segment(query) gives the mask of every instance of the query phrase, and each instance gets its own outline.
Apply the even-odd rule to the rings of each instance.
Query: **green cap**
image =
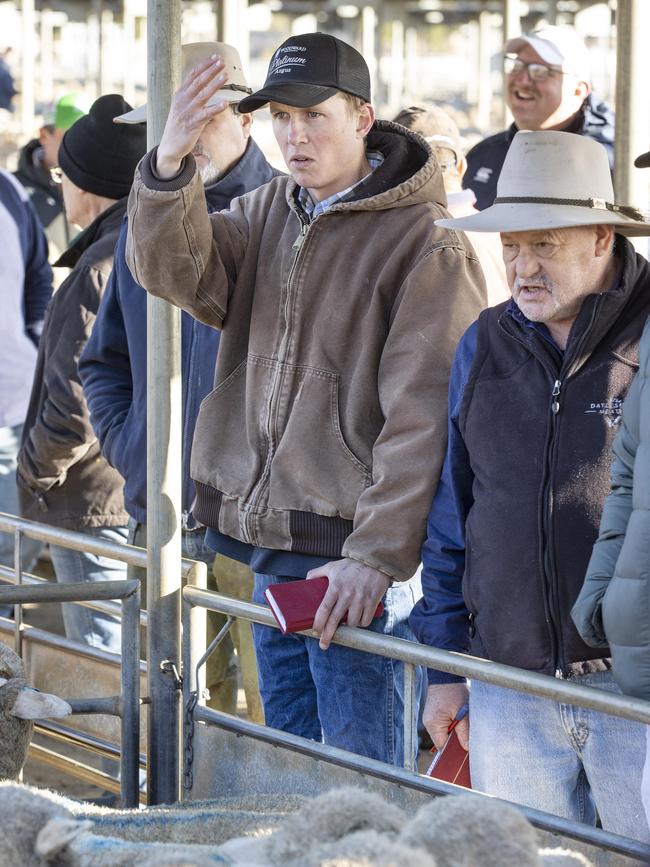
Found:
[[[52,125],[57,128],[67,131],[75,122],[88,113],[90,105],[90,100],[82,94],[76,93],[68,93],[60,98],[55,105],[53,109],[45,118],[45,122]]]

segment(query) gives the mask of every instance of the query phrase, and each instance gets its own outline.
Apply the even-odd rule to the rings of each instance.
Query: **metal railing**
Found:
[[[52,584],[29,577],[24,583],[25,574],[22,569],[22,538],[27,537],[74,550],[93,553],[147,569],[147,550],[117,543],[0,513],[0,532],[14,534],[14,561],[13,586],[0,586],[0,604],[15,605],[15,650],[21,657],[24,630],[22,606],[29,603],[82,603],[98,609],[98,602],[120,599],[122,620],[120,656],[106,654],[121,661],[121,691],[119,696],[99,696],[67,700],[75,714],[105,714],[119,717],[121,734],[120,765],[120,791],[124,807],[133,807],[139,804],[140,672],[140,584],[138,580],[122,580],[102,582]],[[204,563],[185,559],[181,561],[181,576],[195,585],[206,586],[206,567]],[[77,653],[90,657],[98,653],[96,649],[62,639],[60,644],[73,644]],[[80,765],[76,775],[87,780],[89,773]],[[203,649],[205,641],[196,630],[193,638]],[[0,581],[9,581],[8,570],[2,567]],[[179,769],[175,767],[167,769],[170,778],[176,777]],[[159,709],[150,702],[148,712],[157,715]],[[69,770],[75,772],[74,762],[70,761]],[[102,754],[110,756],[110,751],[104,750]],[[175,672],[169,671],[170,679]]]
[[[78,700],[67,698],[73,713],[90,713],[107,714],[119,717],[121,721],[121,779],[120,786],[122,802],[126,806],[137,806],[139,789],[140,682],[139,674],[140,650],[139,622],[140,604],[140,588],[138,580],[121,580],[81,584],[59,584],[6,586],[0,589],[0,602],[20,606],[27,603],[74,602],[85,600],[120,599],[122,603],[121,654],[121,694],[116,696],[87,698]],[[21,645],[21,630],[16,628],[16,645]]]
[[[278,628],[270,609],[205,590],[206,564],[182,560],[182,573],[189,583],[182,592],[183,650],[183,686],[185,713],[185,773],[191,770],[191,730],[194,720],[207,723],[411,789],[436,795],[458,793],[458,788],[415,773],[412,760],[417,735],[413,724],[415,703],[415,666],[429,667],[546,698],[650,724],[650,702],[614,694],[551,677],[346,626],[338,628],[333,642],[349,648],[401,660],[405,667],[405,769],[398,768],[209,709],[203,705],[203,665],[237,618]],[[121,717],[121,793],[124,806],[138,805],[139,735],[139,624],[139,582],[124,580],[83,584],[53,584],[30,579],[24,584],[20,552],[22,536],[82,551],[87,551],[146,568],[147,551],[32,522],[0,513],[0,531],[15,533],[14,586],[0,587],[0,603],[16,604],[16,647],[20,653],[23,633],[22,605],[28,602],[74,602],[102,608],[110,599],[122,599],[121,695],[68,700],[75,713],[106,713]],[[650,846],[611,833],[516,805],[536,827],[645,862],[650,861]],[[86,747],[103,756],[115,758],[118,750],[105,742],[44,721],[42,730],[64,741]],[[99,772],[37,746],[40,757],[83,778],[99,782],[111,779]],[[205,610],[223,613],[229,619],[218,635],[205,650]],[[117,656],[61,638],[49,638],[57,644],[89,658],[100,655],[116,662]],[[0,581],[9,580],[6,569],[0,569]]]
[[[184,699],[186,712],[186,733],[191,733],[195,720],[298,752],[408,788],[433,794],[458,794],[459,788],[413,772],[412,761],[406,757],[407,745],[416,743],[414,704],[414,671],[416,666],[432,668],[537,696],[590,709],[650,725],[650,702],[611,693],[552,677],[462,654],[438,649],[348,626],[339,627],[332,642],[353,649],[403,661],[405,668],[405,706],[405,770],[324,744],[318,743],[212,710],[201,705],[204,663],[237,618],[276,628],[277,622],[268,608],[187,585],[183,590]],[[536,827],[645,862],[650,863],[650,846],[612,833],[539,811],[513,804]],[[192,649],[191,635],[194,614],[199,607],[228,615],[227,623],[205,652],[198,656]],[[186,787],[191,780],[192,746],[186,743],[185,770]],[[299,634],[313,637],[311,630]],[[475,792],[474,797],[486,797]]]

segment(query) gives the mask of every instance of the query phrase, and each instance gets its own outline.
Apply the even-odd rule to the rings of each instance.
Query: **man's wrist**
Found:
[[[467,684],[467,681],[465,677],[434,669],[427,669],[427,681],[429,687],[456,684]]]
[[[151,167],[157,177],[161,180],[170,180],[175,177],[180,173],[182,166],[182,160],[172,157],[167,156],[158,149],[155,154],[155,158],[152,162]]]

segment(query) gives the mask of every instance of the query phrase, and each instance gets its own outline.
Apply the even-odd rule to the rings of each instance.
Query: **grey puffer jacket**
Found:
[[[572,610],[574,623],[586,643],[596,647],[609,645],[615,678],[624,693],[648,700],[650,696],[650,320],[647,321],[639,348],[639,370],[626,397],[621,428],[613,445],[614,459],[611,471],[612,489],[605,503],[601,520],[599,537],[594,547],[583,588]],[[650,293],[650,265],[644,262],[643,276],[646,289]]]

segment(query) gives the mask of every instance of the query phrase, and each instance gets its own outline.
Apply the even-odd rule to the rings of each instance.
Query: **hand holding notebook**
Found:
[[[329,581],[327,577],[323,576],[310,579],[291,581],[285,583],[270,585],[264,593],[283,634],[287,634],[310,629],[313,625],[316,613],[326,593]],[[375,612],[375,617],[379,617],[383,612],[383,604],[380,602]],[[347,621],[345,615],[341,622]]]
[[[461,745],[456,730],[456,726],[468,713],[469,707],[466,703],[458,712],[448,729],[448,737],[442,748],[437,751],[426,775],[440,780],[471,789],[471,784],[469,760],[469,753]]]

